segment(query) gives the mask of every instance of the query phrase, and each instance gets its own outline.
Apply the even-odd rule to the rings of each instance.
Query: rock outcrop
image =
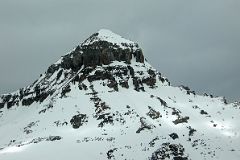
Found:
[[[111,32],[104,30],[101,30],[97,33],[95,33],[91,36],[83,43],[82,44],[77,46],[71,53],[62,57],[62,61],[60,63],[51,65],[46,72],[51,74],[53,73],[60,68],[69,69],[73,69],[71,70],[75,71],[79,70],[82,66],[86,67],[91,66],[93,67],[99,65],[107,65],[114,61],[122,61],[128,64],[130,64],[134,57],[136,62],[144,63],[144,56],[142,50],[138,46],[138,44],[124,39],[119,39],[122,41],[118,41],[115,43],[105,37],[109,36],[103,34],[115,34]],[[110,32],[111,33],[104,33],[106,32]],[[113,36],[117,36],[119,35],[115,35]],[[100,38],[103,36],[104,38]]]

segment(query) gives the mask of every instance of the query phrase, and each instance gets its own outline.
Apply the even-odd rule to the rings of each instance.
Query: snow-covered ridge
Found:
[[[116,34],[109,30],[105,29],[102,29],[98,31],[98,35],[99,39],[108,41],[114,43],[118,44],[123,43],[131,44],[134,45],[135,43],[120,36],[121,35]]]
[[[100,30],[84,42],[82,45],[88,45],[92,44],[97,41],[106,41],[118,46],[122,48],[126,48],[129,47],[134,49],[135,51],[138,47],[138,44],[130,40],[126,39],[119,35],[107,29],[102,29]]]
[[[172,160],[226,160],[239,160],[240,150],[239,143],[240,135],[239,118],[240,112],[240,103],[229,103],[223,98],[205,94],[204,96],[198,95],[187,86],[172,87],[168,79],[164,77],[145,60],[141,50],[135,50],[131,48],[135,43],[125,39],[107,30],[101,30],[83,42],[87,46],[78,46],[49,67],[47,71],[34,83],[13,93],[0,96],[0,159],[9,160],[31,160],[34,155],[35,160],[50,159],[56,159],[61,160],[81,158],[87,160],[97,159],[106,160],[112,159],[151,160],[167,159]]]

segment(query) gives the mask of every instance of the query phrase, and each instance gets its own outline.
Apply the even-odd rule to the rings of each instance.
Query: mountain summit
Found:
[[[144,63],[144,57],[142,51],[138,46],[138,44],[131,41],[127,40],[116,34],[115,34],[108,30],[103,29],[93,34],[80,45],[77,46],[74,51],[67,55],[63,56],[61,60],[49,67],[48,73],[52,73],[61,67],[65,69],[71,69],[74,71],[78,70],[84,65],[85,67],[88,66],[107,65],[114,61],[121,61],[125,62],[129,64],[132,59],[135,59],[136,62]]]
[[[105,29],[102,29],[100,30],[96,33],[94,34],[86,40],[84,41],[82,45],[89,45],[94,43],[95,42],[99,41],[103,41],[111,43],[118,46],[118,47],[123,48],[133,48],[138,49],[138,47],[137,43],[131,41],[124,38],[117,34],[116,34],[109,30]]]
[[[22,159],[26,160],[55,159],[63,160],[70,159],[102,159],[116,159],[157,160],[168,159],[172,160],[209,159],[226,160],[224,159],[238,160],[240,153],[239,143],[240,139],[240,128],[238,124],[240,120],[240,103],[228,103],[224,97],[215,97],[211,95],[198,95],[188,87],[184,86],[176,87],[171,86],[169,80],[163,76],[146,61],[142,50],[136,43],[126,39],[106,29],[102,29],[88,38],[68,54],[62,57],[54,63],[33,83],[12,93],[0,95],[0,159],[9,160]]]

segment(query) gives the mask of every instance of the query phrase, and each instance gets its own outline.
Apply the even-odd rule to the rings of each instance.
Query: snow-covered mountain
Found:
[[[137,43],[125,39],[107,30],[101,30],[91,36],[68,54],[62,57],[55,63],[50,66],[44,74],[32,84],[13,93],[0,96],[0,160],[62,160],[73,159],[96,160],[112,159],[121,160],[159,160],[163,159],[184,160],[209,160],[213,159],[226,160],[240,160],[240,103],[229,103],[222,97],[214,97],[210,95],[198,95],[186,86],[172,87],[168,79],[164,77],[145,60],[142,50]]]

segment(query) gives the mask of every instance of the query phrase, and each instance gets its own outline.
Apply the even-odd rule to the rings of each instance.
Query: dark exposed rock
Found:
[[[93,85],[91,85],[90,88],[92,91],[92,93],[90,93],[94,96],[90,98],[94,103],[95,107],[95,111],[96,115],[97,116],[104,111],[108,109],[110,109],[110,108],[105,102],[101,102],[103,101],[97,96],[97,92],[95,90]]]
[[[19,91],[19,99],[21,100],[24,96],[24,91],[22,87]]]
[[[185,116],[187,117],[180,117],[172,122],[175,124],[176,125],[180,123],[188,123],[189,117]]]
[[[77,47],[75,49],[76,53],[77,52],[81,50],[81,48],[78,44]]]
[[[79,75],[76,75],[72,80],[73,84],[77,83],[75,82],[80,82],[80,78]]]
[[[142,117],[141,116],[140,121],[141,125],[136,132],[136,133],[140,133],[142,131],[146,129],[150,130],[151,129],[154,127],[156,127],[148,124],[147,124],[146,120],[145,122],[146,118]]]
[[[211,98],[215,97],[211,94],[204,93],[203,96],[209,96]]]
[[[140,91],[140,90],[144,91],[144,88],[143,88],[141,79],[137,78],[138,77],[133,77],[133,82],[134,88],[136,91]]]
[[[224,104],[228,104],[227,99],[224,97],[221,99]]]
[[[43,102],[50,94],[51,96],[53,92],[48,93],[50,92],[43,92],[39,97],[39,102]]]
[[[73,66],[73,57],[72,59],[70,55],[66,55],[62,57],[62,61],[60,65],[62,68],[67,69],[71,69],[75,70],[75,68]]]
[[[176,108],[172,108],[173,112],[172,110],[172,115],[176,115],[176,116],[180,117],[180,111],[177,109]]]
[[[184,152],[185,150],[181,144],[177,144],[163,143],[161,148],[160,148],[153,153],[152,154],[151,158],[148,159],[153,160],[162,160],[166,159],[181,160],[188,160],[188,157],[184,155]]]
[[[9,101],[7,104],[7,109],[11,109],[10,108],[15,105],[16,101]]]
[[[35,98],[34,96],[34,101],[40,102],[40,103],[44,101],[48,96],[52,94],[51,92],[40,92],[42,93],[36,94]]]
[[[196,129],[192,128],[191,126],[188,127],[189,131],[189,136],[193,136],[194,134],[195,131],[196,133]]]
[[[171,133],[169,136],[174,140],[180,137],[175,133]]]
[[[207,115],[208,113],[206,111],[202,110],[201,109],[200,114],[204,114]]]
[[[187,91],[187,94],[190,95],[191,94],[196,95],[195,91]]]
[[[87,86],[83,83],[79,83],[78,87],[79,87],[80,90],[84,90],[82,89],[87,90]]]
[[[187,91],[190,91],[190,88],[187,86],[181,85],[180,88],[182,88]]]
[[[89,122],[88,121],[88,116],[87,118],[86,114],[79,114],[74,116],[73,116],[71,120],[70,119],[70,123],[71,123],[73,128],[76,129],[83,125],[83,123]]]
[[[119,82],[119,86],[120,85],[125,88],[129,88],[129,85],[127,80],[122,80]]]
[[[3,103],[5,103],[9,101],[11,99],[12,95],[10,94],[6,94],[8,95],[3,95],[2,100]]]
[[[181,85],[180,88],[180,89],[184,89],[187,93],[189,96],[191,94],[196,95],[195,91],[189,90],[191,89],[187,86],[185,86]]]
[[[152,107],[148,106],[149,110],[150,111],[146,114],[153,119],[156,119],[163,116],[160,115],[160,112],[154,110]]]
[[[88,81],[91,82],[98,80],[100,80],[104,77],[93,75],[91,75],[87,77]]]
[[[113,124],[113,117],[114,116],[110,115],[110,113],[106,113],[104,114],[98,115],[97,120],[102,120],[99,124],[99,125],[97,126],[102,127],[106,124]]]
[[[36,124],[40,121],[35,121],[37,122],[33,122],[29,123],[25,128],[24,126],[24,133],[29,134],[33,132],[33,130],[31,128],[36,125],[38,125]]]
[[[39,110],[39,114],[45,113],[46,111],[52,108],[53,108],[53,104],[51,103],[45,106],[47,107],[45,108],[40,111]]]
[[[26,98],[28,99],[23,99],[22,102],[23,107],[24,106],[28,106],[32,104],[34,102],[34,98]]]
[[[68,123],[69,122],[63,121],[65,122],[60,122],[60,120],[56,121],[54,123],[57,127],[66,125],[67,127]]]
[[[133,78],[135,75],[134,69],[130,66],[128,66],[129,72],[130,70],[130,74]]]
[[[136,62],[139,62],[144,63],[144,57],[142,51],[143,50],[138,49],[140,50],[136,50],[133,54],[136,58]]]
[[[82,76],[86,77],[88,75],[94,70],[94,67],[86,67],[84,68],[79,72],[82,73]],[[81,76],[80,77],[80,82],[86,78],[81,78]]]
[[[157,137],[156,137],[149,142],[150,147],[154,147],[155,146],[155,142],[160,139]]]
[[[2,109],[4,107],[5,103],[0,103],[0,109]]]
[[[156,81],[156,77],[150,76],[151,77],[144,78],[142,81],[142,83],[144,83],[148,85],[149,86],[153,87],[155,85]]]
[[[50,136],[45,140],[48,141],[52,141],[61,140],[63,138],[60,136]]]
[[[37,85],[34,87],[34,91],[36,95],[36,97],[38,97],[40,93],[41,92],[40,87],[41,86]]]
[[[107,158],[109,159],[113,159],[114,157],[113,152],[117,150],[117,148],[113,148],[115,149],[110,149],[107,153]]]
[[[123,61],[127,63],[128,64],[130,64],[130,62],[132,58],[132,53],[128,50],[123,50],[121,55],[120,56],[120,61]],[[143,62],[142,61],[142,63],[143,63]]]
[[[82,53],[83,61],[83,65],[87,67],[87,66],[91,66],[94,67],[98,65],[100,65],[100,51],[99,49],[91,48],[89,45],[89,47],[83,50],[83,55]]]
[[[112,63],[110,62],[114,60],[114,55],[111,51],[111,50],[106,48],[105,50],[104,48],[100,54],[100,56],[99,60],[101,64],[107,64]]]
[[[32,139],[32,140],[25,143],[21,143],[21,142],[15,146],[19,147],[27,145],[34,143],[35,144],[45,141],[53,141],[60,140],[63,138],[59,136],[50,136],[48,137],[39,137]]]
[[[79,52],[80,51],[80,47],[79,46],[79,51],[77,49],[77,47],[73,54],[72,62],[72,66],[71,64],[73,71],[77,71],[78,70],[82,67],[83,63],[83,57],[81,53]]]
[[[29,89],[31,88],[28,88],[24,90],[23,95],[25,97],[31,95],[31,96],[35,93]]]
[[[60,66],[55,64],[53,64],[48,68],[47,73],[52,74],[59,69]]]
[[[108,72],[103,71],[99,70],[98,70],[96,71],[95,71],[94,75],[92,75],[88,76],[88,81],[90,82],[98,80],[106,80],[104,79],[114,80],[114,77]]]
[[[156,76],[156,75],[155,71],[154,71],[150,69],[148,70],[148,74],[154,77]],[[161,73],[159,73],[159,76],[161,76]]]
[[[159,75],[159,79],[163,84],[165,81],[165,79],[160,76]]]
[[[143,63],[144,61],[144,57],[142,51],[139,49],[133,51],[128,48],[124,49],[111,43],[112,42],[102,41],[96,41],[91,44],[83,46],[81,46],[82,56],[83,65],[86,66],[95,66],[104,64],[105,65],[109,64],[113,61],[123,61],[127,63],[130,63],[133,55],[135,57],[137,62],[139,62]]]
[[[162,99],[159,97],[156,98],[160,101],[160,102],[162,106],[167,107],[167,102]]]
[[[112,88],[116,91],[118,91],[118,83],[114,80],[110,80],[107,85],[109,88]]]
[[[62,69],[58,72],[56,80],[60,80],[59,79],[62,75],[63,71]]]
[[[70,85],[65,86],[62,90],[61,95],[61,97],[63,97],[67,95],[65,94],[71,91]]]
[[[45,89],[41,89],[37,84],[34,88],[34,92],[30,92],[27,90],[23,91],[23,90],[19,92],[21,92],[20,96],[16,96],[21,100],[20,97],[23,98],[22,101],[22,105],[24,106],[28,106],[32,104],[34,102],[40,102],[40,103],[44,101],[48,96],[53,94],[54,92],[54,90],[51,90],[45,91]],[[13,105],[17,104],[18,106],[19,101],[14,99],[13,98],[13,102],[12,106]],[[29,98],[24,98],[22,97],[28,96],[31,95]]]

